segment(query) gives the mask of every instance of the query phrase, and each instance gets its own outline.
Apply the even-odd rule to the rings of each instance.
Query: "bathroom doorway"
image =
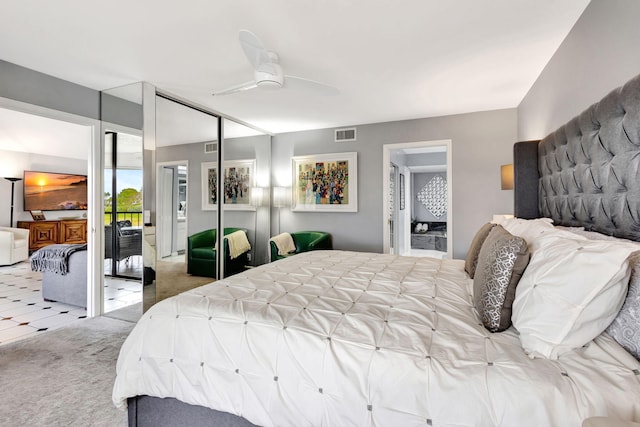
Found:
[[[387,253],[409,256],[428,256],[442,258],[452,258],[452,236],[453,230],[451,206],[452,195],[451,144],[449,140],[390,144],[384,144],[383,152],[383,251]]]

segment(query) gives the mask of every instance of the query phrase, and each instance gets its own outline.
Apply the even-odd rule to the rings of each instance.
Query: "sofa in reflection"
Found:
[[[216,274],[216,254],[217,250],[216,245],[217,233],[217,229],[209,229],[194,234],[188,237],[187,242],[187,273],[195,276],[210,277],[215,278]],[[248,263],[248,252],[244,252],[239,256],[235,258],[231,258],[228,239],[224,238],[224,267],[225,277],[245,270],[245,267]],[[228,227],[223,229],[225,236],[237,231],[243,231],[246,236],[247,230],[242,228]]]

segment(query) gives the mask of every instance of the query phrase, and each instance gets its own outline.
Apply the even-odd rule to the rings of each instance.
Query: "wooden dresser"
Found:
[[[55,220],[33,221],[18,221],[16,227],[30,229],[29,240],[29,251],[32,252],[42,247],[53,244],[79,244],[86,243],[87,231],[87,219],[73,219],[71,220]]]

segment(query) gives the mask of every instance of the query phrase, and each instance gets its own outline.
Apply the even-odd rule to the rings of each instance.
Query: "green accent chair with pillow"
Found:
[[[329,233],[320,231],[301,231],[289,233],[293,240],[295,247],[295,251],[285,255],[279,255],[277,245],[272,241],[269,242],[270,246],[270,258],[272,262],[285,257],[303,252],[318,250],[333,250],[331,236]]]
[[[188,237],[187,248],[187,273],[196,276],[215,278],[216,272],[216,249],[217,229],[209,229],[194,234]],[[248,252],[244,253],[235,259],[231,259],[228,241],[225,237],[224,242],[224,265],[225,277],[245,270],[245,267],[248,263]],[[230,227],[223,230],[225,236],[236,231],[243,231],[246,235],[247,229]]]

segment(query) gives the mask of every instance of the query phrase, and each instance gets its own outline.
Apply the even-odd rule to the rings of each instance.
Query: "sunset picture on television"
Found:
[[[28,171],[24,171],[24,211],[39,210],[47,211],[60,210],[87,210],[87,177],[82,175]]]

